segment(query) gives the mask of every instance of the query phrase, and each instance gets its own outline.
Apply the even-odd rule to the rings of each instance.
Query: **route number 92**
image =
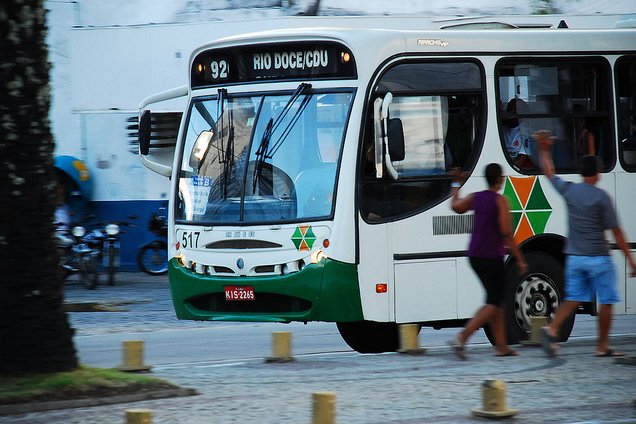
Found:
[[[200,232],[198,231],[184,231],[180,241],[183,248],[198,248]]]
[[[218,80],[227,79],[229,75],[229,66],[226,60],[221,59],[217,61],[215,60],[211,61],[210,66],[211,76],[213,80]]]

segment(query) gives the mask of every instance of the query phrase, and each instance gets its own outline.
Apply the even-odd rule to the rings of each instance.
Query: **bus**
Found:
[[[631,247],[636,246],[636,197],[633,193],[636,158],[636,27],[633,20],[617,18],[615,25],[595,25],[594,17],[562,18],[544,16],[445,21],[408,17],[358,17],[338,20],[335,26],[325,19],[307,20],[303,27],[264,31],[223,38],[194,50],[189,61],[189,84],[148,97],[141,103],[138,127],[140,160],[150,169],[170,179],[169,236],[169,281],[176,317],[189,320],[252,322],[335,322],[344,342],[360,353],[396,351],[399,347],[399,325],[409,323],[436,329],[462,326],[483,303],[483,291],[465,256],[474,215],[457,215],[450,210],[451,169],[460,168],[469,175],[462,191],[469,192],[485,189],[484,167],[493,161],[502,164],[506,177],[503,193],[510,203],[515,238],[530,265],[526,274],[519,275],[513,256],[506,257],[506,334],[511,345],[528,339],[533,317],[552,318],[563,297],[563,251],[568,215],[563,201],[537,167],[537,147],[530,136],[534,130],[550,129],[556,138],[553,154],[557,172],[566,180],[578,181],[577,158],[586,147],[604,159],[601,187],[611,193]],[[611,251],[618,270],[621,302],[614,307],[616,315],[636,312],[636,282],[627,275],[625,260],[614,243]],[[161,105],[178,97],[187,99],[186,110],[170,110]],[[559,335],[563,341],[570,337],[574,316]],[[595,314],[594,302],[580,307],[579,313]],[[508,131],[517,131],[516,142],[509,142]]]

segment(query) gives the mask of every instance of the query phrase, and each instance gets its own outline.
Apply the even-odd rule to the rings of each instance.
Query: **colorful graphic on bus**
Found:
[[[312,247],[316,239],[316,237],[310,225],[300,225],[296,227],[296,228],[291,238],[298,251],[309,251]]]
[[[535,175],[531,177],[508,177],[505,185],[503,194],[509,199],[510,203],[513,229],[515,229],[515,241],[519,243],[537,234],[543,234],[549,218],[552,212],[552,208],[547,199],[541,186],[540,181]]]

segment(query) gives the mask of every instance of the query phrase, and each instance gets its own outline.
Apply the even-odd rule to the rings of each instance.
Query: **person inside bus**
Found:
[[[508,346],[505,333],[504,311],[506,275],[506,271],[504,263],[505,247],[509,248],[515,259],[520,274],[527,272],[527,264],[514,240],[508,201],[504,196],[498,193],[505,180],[501,166],[496,163],[490,163],[485,170],[485,175],[488,186],[486,190],[469,194],[463,198],[459,196],[459,190],[466,176],[458,169],[454,169],[452,173],[454,180],[451,187],[452,195],[451,208],[457,213],[462,214],[474,210],[474,225],[467,253],[471,266],[479,278],[486,292],[486,303],[449,344],[460,359],[466,360],[465,345],[472,334],[484,325],[489,324],[494,337],[497,356],[514,356],[518,354]]]
[[[588,155],[596,155],[596,141],[593,132],[588,129],[587,121],[585,117],[577,116],[574,120],[574,128],[576,136],[575,149],[578,158]],[[573,111],[575,114],[585,112],[585,108],[579,104],[574,104]]]
[[[511,115],[503,121],[504,131],[504,139],[506,148],[509,156],[517,167],[524,169],[535,167],[531,160],[530,149],[530,137],[522,131],[516,113],[518,112],[523,113],[527,108],[526,103],[521,99],[513,98],[507,103],[506,112]]]
[[[238,98],[233,101],[233,108],[230,110],[226,110],[217,123],[219,129],[225,127],[220,139],[216,139],[206,148],[209,150],[224,150],[233,156],[233,158],[227,158],[234,161],[235,168],[245,164],[250,138],[255,113],[253,104],[249,98]],[[219,166],[218,159],[218,155],[209,154],[208,151],[199,165],[199,175],[214,175],[215,171]],[[227,149],[227,143],[232,143],[232,149]]]
[[[206,146],[206,151],[198,165],[198,175],[203,176],[213,177],[214,182],[210,191],[210,198],[215,200],[240,196],[242,181],[248,160],[250,140],[255,113],[254,106],[249,98],[235,98],[232,104],[232,109],[228,108],[216,123],[217,129],[220,133],[220,137],[215,138]],[[196,147],[196,142],[193,151]]]
[[[624,121],[627,123],[626,127],[627,127],[624,133],[626,136],[621,136],[621,147],[623,160],[627,166],[631,167],[636,166],[636,114],[630,113]]]

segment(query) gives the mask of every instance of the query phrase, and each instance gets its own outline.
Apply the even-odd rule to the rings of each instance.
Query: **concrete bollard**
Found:
[[[267,358],[266,358],[265,362],[272,362],[281,363],[295,361],[291,354],[291,332],[272,332],[272,356]]]
[[[420,348],[419,343],[418,336],[420,328],[419,324],[400,324],[399,328],[400,346],[398,350],[399,353],[415,355],[420,355],[426,352],[426,348]]]
[[[335,408],[336,396],[334,392],[315,392],[312,397],[313,399],[312,424],[335,424]]]
[[[152,424],[152,410],[148,409],[138,408],[140,409],[130,409],[126,410],[126,424]]]
[[[134,340],[134,341],[122,341],[123,362],[117,369],[121,371],[132,372],[148,372],[152,367],[143,364],[144,349],[144,345],[143,341]]]
[[[472,412],[473,416],[488,418],[502,418],[514,416],[519,412],[517,409],[508,409],[506,402],[506,384],[498,380],[490,379],[482,382],[482,387],[483,409],[473,409]]]
[[[531,317],[531,324],[530,339],[521,341],[521,344],[528,346],[541,346],[540,333],[540,329],[543,327],[548,325],[549,323],[548,317],[542,316],[535,317]]]

